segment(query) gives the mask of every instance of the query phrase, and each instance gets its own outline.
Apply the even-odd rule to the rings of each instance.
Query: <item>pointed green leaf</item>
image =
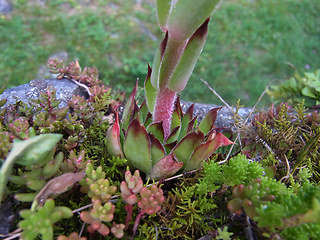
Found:
[[[171,133],[169,135],[166,141],[166,144],[172,143],[176,141],[179,135],[180,130],[180,126],[177,126],[177,127],[173,129]]]
[[[157,89],[153,87],[152,83],[151,82],[151,78],[152,70],[148,64],[148,74],[145,81],[144,85],[146,98],[147,103],[147,107],[149,111],[149,112],[153,113],[154,112],[155,100],[156,102]]]
[[[174,141],[174,142],[166,144],[164,144],[164,147],[167,154],[170,154],[168,153],[172,152],[173,148],[177,145],[177,141]]]
[[[17,163],[24,166],[29,166],[36,163],[42,165],[51,160],[54,150],[55,145],[59,142],[62,137],[62,134],[45,134],[32,137],[27,140],[21,141],[14,141],[13,146],[9,154],[4,162],[1,167],[0,172],[0,205],[2,199],[4,195],[4,191],[9,177],[11,173],[13,165]]]
[[[188,109],[186,113],[184,114],[183,114],[181,122],[181,128],[178,139],[177,140],[179,141],[188,133],[190,120],[191,121],[193,116],[194,104],[192,104]]]
[[[165,156],[166,154],[165,150],[163,146],[160,142],[153,134],[149,134],[149,136],[151,144],[151,153],[152,165],[156,164],[159,160]]]
[[[152,123],[152,115],[149,111],[148,113],[145,121],[144,124],[145,128],[146,127]]]
[[[149,111],[146,103],[146,100],[144,100],[141,105],[139,109],[139,119],[141,123],[144,123],[146,121],[147,117]]]
[[[182,162],[178,162],[174,155],[175,154],[171,154],[167,156],[166,156],[158,161],[152,168],[151,172],[149,176],[152,179],[157,180],[162,178],[166,178],[171,176],[177,172],[183,165],[183,163]]]
[[[192,132],[185,136],[179,143],[172,151],[176,156],[179,161],[184,163],[184,167],[185,167],[194,150],[204,141],[204,136],[201,132],[195,133],[197,132]]]
[[[193,70],[195,66],[200,54],[202,51],[206,41],[207,35],[207,31],[208,19],[204,24],[200,26],[200,27],[189,40],[187,45],[168,83],[168,87],[173,91],[178,92],[182,91],[186,86]]]
[[[157,89],[159,88],[159,75],[161,63],[167,46],[168,37],[168,33],[167,32],[163,40],[160,44],[160,45],[155,54],[154,60],[152,68],[151,78],[151,83],[154,88]]]
[[[187,41],[180,42],[176,42],[169,39],[161,62],[160,69],[158,78],[159,82],[158,85],[160,89],[162,88],[166,88],[170,78],[174,72],[185,49],[186,43]]]
[[[175,6],[172,7],[172,11],[170,12],[167,25],[168,25],[169,37],[175,41],[179,42],[190,38],[192,35],[199,27],[211,14],[219,0],[197,0],[196,5],[194,0],[178,0]]]
[[[159,141],[163,143],[164,141],[164,133],[163,126],[162,122],[151,123],[147,128],[147,132],[150,133],[152,133]]]
[[[112,126],[110,126],[107,132],[106,137],[107,141],[106,146],[107,144],[107,150],[109,154],[113,156],[117,156],[121,158],[123,158],[123,153],[121,144],[120,139],[120,125],[119,121],[118,112],[116,112],[116,116],[115,121]]]
[[[172,0],[157,0],[156,3],[157,15],[158,23],[162,31],[166,31],[167,29],[167,21],[169,14],[172,2]]]
[[[123,148],[125,156],[128,161],[129,166],[142,171],[147,174],[149,174],[151,169],[151,160],[150,145],[150,141],[146,129],[140,125],[139,120],[135,119],[130,122],[124,141]]]
[[[189,171],[198,168],[201,164],[201,163],[207,159],[215,152],[217,148],[228,145],[233,143],[221,133],[217,133],[213,136],[214,138],[198,146],[191,156],[184,170],[185,171]]]
[[[138,84],[138,79],[136,83],[136,84],[132,92],[129,97],[127,102],[124,108],[123,114],[122,117],[122,128],[126,130],[130,122],[134,117],[137,106],[136,105],[136,100],[135,100]]]
[[[223,107],[217,107],[219,108],[214,108],[209,111],[205,117],[200,123],[198,127],[200,131],[206,135],[214,126],[214,123],[216,119],[218,111]]]
[[[181,125],[181,117],[179,113],[179,111],[176,107],[172,113],[171,126],[171,131],[177,127]]]

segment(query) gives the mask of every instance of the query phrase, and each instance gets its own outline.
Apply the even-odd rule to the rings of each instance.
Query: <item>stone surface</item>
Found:
[[[65,106],[72,97],[72,95],[81,95],[87,97],[87,94],[85,90],[71,81],[67,79],[58,80],[56,79],[43,79],[45,80],[38,79],[40,80],[32,80],[29,84],[25,84],[17,87],[6,90],[1,96],[0,94],[0,100],[7,97],[7,104],[12,104],[19,100],[24,102],[28,102],[27,100],[31,98],[37,98],[40,92],[46,89],[50,84],[57,90],[56,94],[57,98],[62,100],[59,107]],[[234,122],[233,115],[232,111],[225,107],[223,107],[219,112],[215,124],[215,126],[219,128],[232,128]],[[194,114],[198,116],[198,122],[200,122],[205,116],[209,110],[215,107],[220,107],[217,105],[209,104],[205,104],[195,103]],[[250,114],[251,108],[240,108],[239,115],[244,119]],[[181,101],[182,107],[185,112],[192,103],[192,102]]]
[[[8,14],[12,11],[12,7],[11,3],[7,0],[0,0],[0,14]]]
[[[194,116],[198,115],[197,119],[199,123],[203,118],[204,118],[208,111],[209,111],[213,108],[219,107],[223,107],[218,113],[217,120],[216,118],[215,126],[218,128],[233,128],[234,120],[234,115],[232,111],[226,107],[224,107],[220,105],[211,104],[207,104],[195,103],[194,112]],[[252,108],[240,108],[238,114],[245,120],[248,115],[249,115]],[[192,102],[181,101],[181,103],[183,111],[186,111],[192,103]],[[235,112],[236,108],[232,110]]]
[[[26,102],[27,103],[29,99],[34,99],[39,97],[40,92],[45,90],[49,85],[53,86],[56,90],[56,98],[61,100],[59,107],[65,106],[71,99],[73,95],[79,95],[87,97],[87,94],[85,90],[71,81],[67,79],[60,79],[62,80],[54,79],[39,79],[30,81],[30,83],[22,85],[9,89],[5,90],[0,96],[0,100],[6,98],[7,102],[5,106],[8,104],[13,104],[18,101]]]

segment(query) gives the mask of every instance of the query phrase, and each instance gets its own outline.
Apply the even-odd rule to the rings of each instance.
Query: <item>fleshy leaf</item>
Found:
[[[158,23],[162,31],[166,31],[167,29],[167,21],[169,14],[172,2],[172,0],[157,0],[156,3],[157,15]]]
[[[152,123],[152,116],[150,112],[148,112],[146,119],[144,123],[145,128],[146,127]]]
[[[204,136],[201,132],[195,133],[197,132],[192,132],[185,136],[179,143],[172,151],[176,156],[179,161],[184,163],[184,165],[185,167],[187,163],[194,150],[204,141]]]
[[[175,128],[181,125],[181,118],[179,112],[180,111],[176,108],[175,108],[172,114],[171,127],[171,131]]]
[[[176,126],[178,127],[174,128],[170,134],[165,142],[167,143],[165,144],[168,144],[176,141],[179,135],[180,126]]]
[[[122,117],[122,124],[121,124],[123,129],[126,130],[131,120],[134,118],[135,112],[136,111],[138,107],[137,107],[135,98],[137,90],[138,84],[138,79],[136,83],[136,84],[132,92],[129,97],[127,102],[124,108],[123,114]]]
[[[160,44],[160,45],[155,54],[154,60],[152,68],[151,79],[151,83],[154,88],[157,89],[159,88],[159,75],[161,63],[167,46],[168,37],[168,33],[167,32],[163,40]]]
[[[144,123],[146,121],[149,110],[148,112],[148,108],[146,104],[146,100],[144,100],[141,105],[139,109],[139,119],[141,123]]]
[[[164,147],[167,154],[171,152],[176,145],[177,143],[177,141],[173,141],[175,142],[164,144]]]
[[[168,88],[175,92],[179,92],[183,90],[186,86],[193,70],[195,66],[200,54],[202,51],[206,41],[207,35],[207,28],[209,19],[207,19],[198,29],[193,35],[188,42],[186,47],[168,83]]]
[[[193,116],[194,104],[192,104],[188,109],[186,113],[184,114],[183,115],[181,121],[181,129],[179,134],[178,141],[180,141],[190,130],[189,131],[189,126]],[[194,120],[195,122],[195,119]]]
[[[117,156],[121,158],[123,157],[123,153],[121,144],[120,139],[120,125],[119,121],[118,112],[116,112],[116,116],[115,121],[112,126],[108,129],[106,137],[107,139],[107,151],[113,156]]]
[[[164,132],[162,124],[162,122],[155,122],[157,123],[152,123],[147,127],[147,131],[148,133],[152,133],[159,141],[163,143],[164,141]]]
[[[161,178],[166,178],[173,175],[174,174],[178,171],[180,170],[183,165],[183,163],[182,162],[178,162],[175,157],[174,154],[170,154],[159,160],[152,168],[151,172],[149,176],[152,180],[153,179],[157,180]]]
[[[198,127],[200,131],[206,135],[214,126],[214,123],[216,119],[218,111],[223,107],[217,107],[219,108],[214,108],[209,111],[205,117],[200,123]]]
[[[149,111],[149,112],[153,113],[154,111],[154,107],[156,99],[157,89],[153,87],[152,83],[151,82],[151,78],[152,70],[148,64],[148,73],[144,84],[146,99],[147,103],[147,107]]]
[[[151,163],[150,142],[149,137],[147,132],[145,128],[141,126],[138,120],[135,119],[130,122],[125,138],[123,146],[124,153],[129,165],[134,168],[142,171],[147,174],[149,174],[151,169]]]
[[[198,146],[191,156],[184,170],[185,171],[189,171],[198,168],[201,164],[204,161],[208,158],[215,152],[217,148],[231,144],[233,144],[233,142],[231,141],[221,133],[217,133],[214,137],[214,138]]]
[[[62,137],[62,134],[43,134],[28,139],[23,141],[14,141],[13,146],[9,154],[0,169],[0,204],[1,206],[1,201],[4,195],[4,191],[9,177],[11,173],[13,165],[17,163],[24,166],[29,166],[36,163],[39,164],[44,164],[52,159],[52,157],[54,150],[54,146],[59,142]]]
[[[176,4],[172,9],[169,16],[167,26],[168,24],[169,37],[175,41],[180,42],[189,39],[192,35],[199,27],[211,14],[217,4],[218,0],[197,0],[196,5],[194,0],[178,0]]]
[[[179,42],[171,41],[169,37],[168,42],[160,66],[158,79],[159,81],[158,85],[160,89],[162,88],[166,88],[169,82],[170,77],[171,77],[174,72],[183,53],[185,49],[186,43],[188,41]]]
[[[151,153],[152,165],[156,164],[158,161],[166,155],[165,149],[164,148],[160,141],[151,134],[149,134],[149,136],[151,144]]]

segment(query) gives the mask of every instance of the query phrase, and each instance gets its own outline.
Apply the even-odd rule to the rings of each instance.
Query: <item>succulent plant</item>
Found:
[[[108,202],[103,205],[102,206],[100,200],[95,200],[93,204],[93,208],[89,211],[85,211],[81,212],[80,216],[81,220],[89,224],[88,228],[88,232],[93,233],[97,230],[101,235],[106,236],[110,233],[110,232],[109,228],[102,222],[110,222],[112,221],[114,216],[115,206],[110,202]]]
[[[126,158],[130,167],[141,170],[151,179],[158,179],[170,176],[179,171],[186,171],[198,168],[203,160],[211,156],[218,147],[224,146],[233,143],[221,133],[214,129],[214,123],[220,108],[212,109],[196,128],[195,124],[196,118],[193,118],[193,105],[184,113],[181,108],[177,93],[184,89],[206,40],[209,17],[217,2],[210,0],[200,0],[195,7],[192,0],[178,1],[159,1],[157,3],[157,14],[160,27],[165,33],[165,37],[155,55],[153,69],[148,66],[148,74],[144,84],[145,89],[146,101],[142,103],[140,107],[137,106],[135,97],[137,90],[137,83],[125,106],[121,123],[117,114],[114,124],[107,131],[107,151],[112,155]]]
[[[79,233],[74,232],[69,235],[70,236],[61,235],[56,239],[59,240],[87,240],[87,238],[85,237],[81,237],[77,234]]]
[[[116,186],[110,186],[109,180],[105,178],[105,172],[102,171],[102,167],[100,165],[95,171],[92,164],[93,163],[88,163],[85,172],[86,170],[86,177],[83,181],[79,182],[83,185],[82,191],[88,192],[88,196],[91,197],[91,198],[94,203],[97,199],[98,200],[104,203],[108,202],[116,191],[117,190]]]
[[[123,224],[116,224],[114,221],[113,223],[113,227],[112,225],[111,231],[116,238],[121,239],[124,235],[124,231],[125,225]]]
[[[138,202],[138,198],[137,195],[141,190],[143,186],[143,182],[140,176],[140,174],[138,170],[135,171],[133,176],[128,168],[125,174],[125,181],[122,181],[121,184],[120,188],[121,192],[121,195],[124,201],[129,204],[132,205],[136,204]]]
[[[253,181],[248,185],[246,186],[242,184],[238,185],[234,187],[232,192],[234,198],[230,201],[227,206],[230,211],[237,214],[242,214],[242,207],[248,216],[252,219],[258,215],[256,211],[256,207],[260,206],[260,205],[269,201],[273,201],[276,197],[268,192],[269,189],[263,189],[261,186],[262,179],[258,178]]]
[[[60,220],[64,218],[69,218],[72,216],[72,212],[69,208],[65,207],[56,207],[54,200],[50,199],[45,202],[44,206],[40,208],[36,211],[28,210],[21,210],[20,215],[25,219],[19,222],[19,226],[24,230],[22,234],[22,239],[30,240],[35,239],[40,234],[44,240],[49,240],[53,239],[53,224]]]

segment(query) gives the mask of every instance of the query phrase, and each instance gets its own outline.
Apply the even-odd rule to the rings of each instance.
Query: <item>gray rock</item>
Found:
[[[0,0],[0,13],[3,14],[8,14],[12,11],[12,7],[11,3],[7,0]]]
[[[234,116],[233,111],[234,113],[236,109],[234,108],[232,113],[232,111],[226,107],[220,105],[195,103],[194,111],[193,115],[196,116],[199,123],[212,108],[221,107],[223,107],[218,113],[218,114],[217,118],[215,122],[215,126],[219,128],[229,128],[233,129],[234,125]],[[238,112],[239,116],[245,120],[246,118],[250,113],[252,109],[253,108],[240,108]],[[186,111],[192,103],[192,102],[181,101],[181,103],[183,111]],[[250,118],[249,121],[250,123]]]
[[[47,87],[52,86],[56,89],[56,98],[62,101],[59,106],[60,107],[66,106],[71,99],[73,95],[79,95],[87,97],[87,92],[81,87],[77,85],[71,81],[67,79],[60,79],[62,80],[54,79],[41,79],[35,80],[30,81],[30,83],[22,85],[9,89],[5,90],[0,96],[0,100],[7,98],[7,102],[5,106],[8,104],[13,104],[17,102],[17,101],[21,101],[27,103],[29,99],[34,99],[39,97],[41,91],[44,91]]]
[[[57,90],[56,94],[57,99],[63,100],[58,107],[63,107],[69,102],[73,95],[79,95],[87,97],[87,92],[81,87],[77,85],[71,81],[67,79],[58,80],[56,79],[46,79],[42,80],[32,80],[29,84],[25,84],[17,87],[6,90],[3,94],[0,95],[0,100],[7,97],[7,104],[12,104],[20,100],[27,103],[29,99],[33,99],[39,97],[39,93],[45,90],[50,84]],[[215,124],[215,126],[219,128],[233,128],[234,124],[234,115],[230,109],[223,107],[219,112]],[[196,114],[199,122],[203,119],[209,110],[216,107],[220,107],[219,105],[209,104],[205,104],[195,103],[194,112],[194,117]],[[238,114],[244,119],[250,114],[251,108],[240,108]],[[183,111],[186,111],[192,102],[181,101]]]

